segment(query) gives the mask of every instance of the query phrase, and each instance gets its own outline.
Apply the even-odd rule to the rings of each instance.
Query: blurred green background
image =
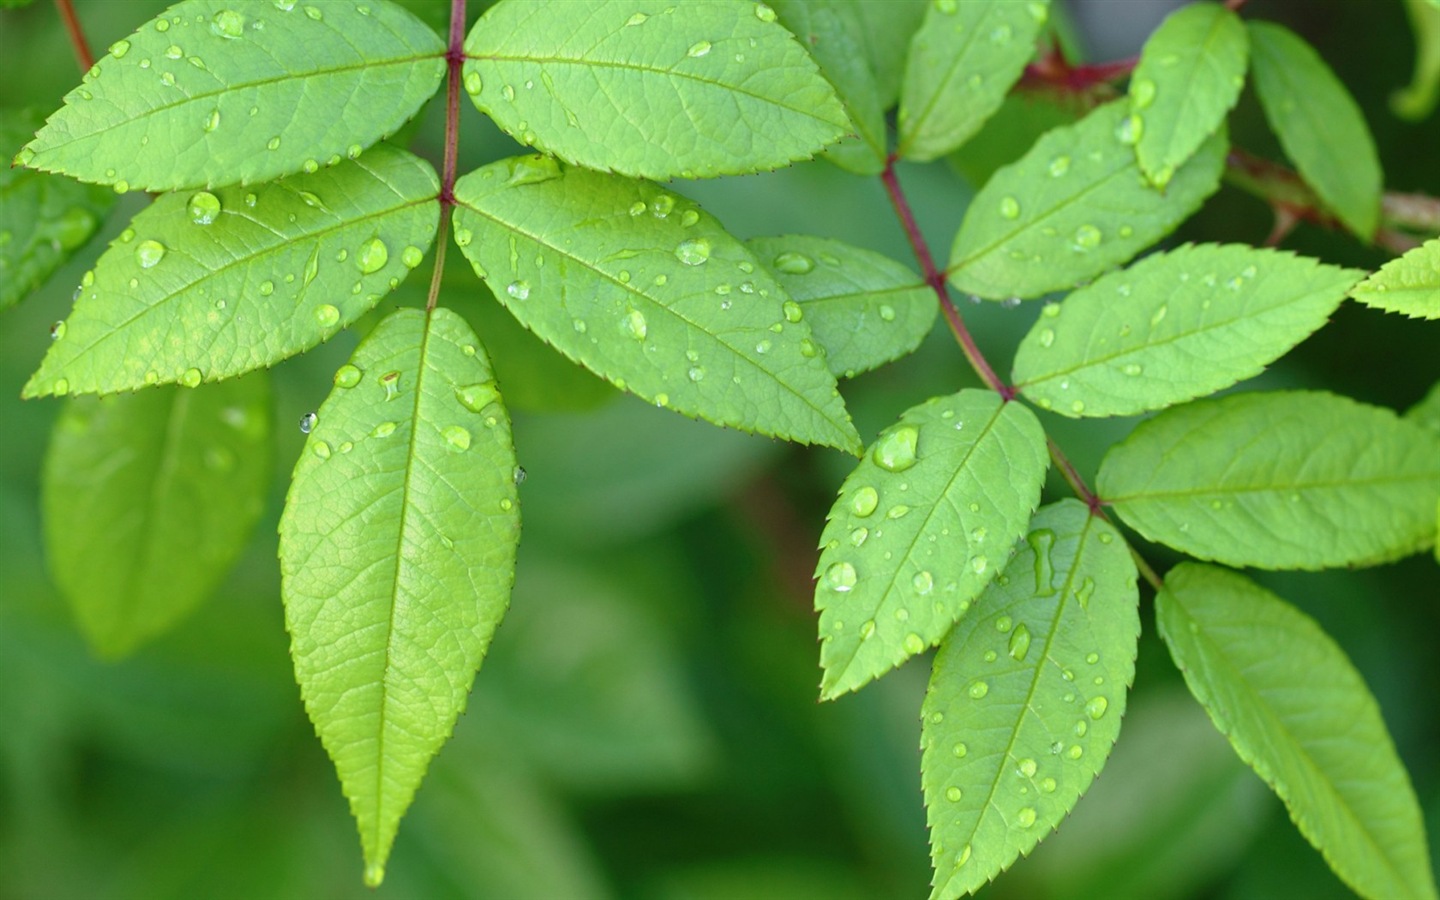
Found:
[[[840,900],[925,896],[930,870],[919,784],[918,711],[928,672],[922,659],[838,703],[820,706],[810,580],[824,513],[850,462],[835,451],[801,449],[688,421],[616,393],[522,333],[463,266],[450,271],[441,302],[468,315],[490,348],[514,414],[526,524],[513,603],[452,742],[440,753],[402,828],[383,888],[363,889],[358,841],[334,774],[304,715],[290,669],[279,594],[275,524],[301,436],[295,422],[320,403],[357,337],[351,332],[275,369],[277,465],[266,513],[240,563],[207,606],[172,633],[119,664],[97,662],[82,643],[44,566],[37,477],[58,403],[17,399],[78,279],[146,198],[128,194],[101,233],[38,293],[0,318],[0,898],[641,898],[645,900]],[[1189,698],[1153,630],[1147,595],[1135,691],[1113,759],[1068,823],[983,895],[996,898],[1320,898],[1349,896]],[[1440,828],[1440,653],[1440,573],[1430,559],[1360,571],[1257,576],[1319,620],[1351,656],[1377,696],[1426,811],[1433,857]],[[1368,113],[1392,189],[1440,194],[1440,122],[1395,119],[1386,99],[1410,79],[1413,41],[1400,1],[1255,2],[1245,14],[1284,21],[1316,44]],[[742,237],[810,231],[912,260],[879,184],[816,161],[777,173],[679,185]],[[1247,387],[1318,386],[1401,409],[1440,379],[1440,327],[1349,305],[1299,350]],[[0,105],[52,111],[79,76],[53,6],[0,11]],[[841,388],[867,441],[910,404],[975,383],[941,325],[915,356]],[[900,169],[923,228],[943,256],[974,187],[960,175],[973,160]],[[1065,6],[1080,44],[1130,54],[1167,5],[1117,0]],[[1175,239],[1261,242],[1272,224],[1263,204],[1227,187]],[[980,343],[1002,371],[1039,306],[964,305]],[[91,45],[103,48],[164,8],[151,0],[77,0]],[[1134,422],[1045,419],[1085,475]],[[1285,246],[1337,263],[1375,268],[1385,257],[1346,238],[1302,225]],[[514,145],[463,103],[461,172],[512,152]],[[1249,94],[1231,124],[1235,143],[1280,159]],[[412,133],[416,152],[439,161],[443,112],[431,104]],[[423,302],[424,279],[416,276],[380,308]],[[413,0],[406,4],[442,28],[449,3]],[[1147,549],[1161,568],[1175,557]]]

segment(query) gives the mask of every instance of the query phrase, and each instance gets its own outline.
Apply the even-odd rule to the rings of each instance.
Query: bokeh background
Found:
[[[919,784],[918,711],[929,668],[920,658],[852,697],[820,706],[810,582],[823,515],[850,462],[835,451],[804,449],[695,423],[617,393],[521,332],[467,270],[449,272],[441,302],[468,315],[492,351],[515,421],[525,525],[513,602],[452,741],[440,754],[405,821],[382,889],[363,889],[358,842],[335,776],[304,715],[289,663],[279,593],[275,525],[301,437],[295,422],[319,404],[366,323],[275,369],[276,466],[267,509],[242,560],[208,604],[174,631],[121,662],[98,662],[83,644],[45,567],[37,480],[59,402],[17,399],[81,275],[146,199],[128,194],[101,232],[42,290],[0,318],[0,898],[436,898],[710,900],[854,900],[926,896],[930,868]],[[1325,898],[1351,895],[1291,825],[1281,805],[1237,759],[1187,694],[1155,632],[1147,594],[1136,682],[1119,743],[1104,773],[1060,830],[983,894],[993,898]],[[1440,830],[1440,568],[1427,557],[1368,570],[1255,576],[1320,621],[1351,656],[1376,695],[1426,811],[1433,859]],[[1401,0],[1253,0],[1245,15],[1280,20],[1314,42],[1367,112],[1392,189],[1440,194],[1440,122],[1397,119],[1387,98],[1410,79],[1415,46]],[[679,185],[742,237],[803,231],[834,237],[912,261],[879,183],[815,162],[772,174]],[[1412,322],[1349,304],[1297,351],[1247,387],[1321,387],[1403,410],[1440,380],[1440,322]],[[0,14],[0,105],[53,110],[80,76],[53,7],[46,0]],[[916,401],[976,384],[941,326],[912,358],[842,386],[866,440]],[[1173,3],[1138,0],[1058,1],[1057,16],[1073,46],[1099,60],[1129,56]],[[926,234],[943,255],[975,188],[976,159],[900,168]],[[1226,187],[1172,240],[1263,241],[1272,223],[1265,205]],[[1002,371],[1039,307],[964,306],[980,343]],[[77,0],[90,43],[102,49],[163,9],[155,0]],[[1045,419],[1086,476],[1133,422]],[[1345,237],[1303,225],[1284,246],[1341,264],[1376,268],[1386,257]],[[515,146],[463,103],[461,172],[513,152]],[[1234,143],[1279,160],[1281,155],[1248,91],[1231,124]],[[438,163],[444,111],[432,103],[412,129],[413,148]],[[448,2],[408,0],[407,5],[443,31]],[[424,303],[419,275],[380,307]],[[1146,550],[1161,569],[1175,557]]]

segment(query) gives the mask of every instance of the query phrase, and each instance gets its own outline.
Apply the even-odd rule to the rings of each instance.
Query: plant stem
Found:
[[[55,0],[55,5],[63,22],[73,48],[78,63],[82,72],[87,72],[94,64],[94,57],[82,30],[72,4],[72,0]]]
[[[446,115],[441,188],[439,198],[441,205],[439,231],[437,237],[435,264],[426,304],[427,311],[435,309],[442,280],[447,248],[449,214],[455,205],[454,188],[456,179],[458,144],[459,95],[464,57],[463,48],[466,17],[466,0],[451,0],[451,15],[446,55],[447,73]]]

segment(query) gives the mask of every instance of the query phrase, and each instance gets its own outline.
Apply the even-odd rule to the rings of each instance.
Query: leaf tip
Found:
[[[367,887],[374,889],[379,887],[383,883],[385,872],[385,867],[383,862],[371,862],[366,864],[364,874],[364,881]]]

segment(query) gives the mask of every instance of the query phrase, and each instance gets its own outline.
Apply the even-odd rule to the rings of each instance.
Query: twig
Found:
[[[78,63],[82,72],[88,72],[94,64],[94,58],[72,5],[72,0],[55,0],[55,4],[65,27],[70,40]]]

